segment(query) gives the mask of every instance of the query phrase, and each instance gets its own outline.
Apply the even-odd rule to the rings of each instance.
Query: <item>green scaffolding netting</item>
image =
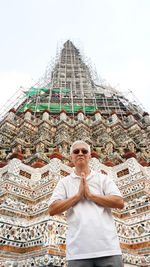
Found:
[[[62,92],[70,92],[70,89],[64,89],[66,90],[62,90]]]
[[[41,89],[37,88],[31,87],[30,91],[28,91],[30,92],[25,95],[28,96],[38,93],[43,92],[44,92],[48,90],[50,90],[44,87],[40,88]]]
[[[62,90],[59,88],[55,89],[52,89],[53,92],[61,92],[59,91],[64,92],[70,92],[71,89],[62,89]]]
[[[31,87],[30,91],[26,94],[26,96],[30,96],[35,94],[38,93],[44,92],[50,90],[44,87],[42,88],[37,88]],[[70,92],[70,89],[66,89],[62,90],[60,88],[56,88],[51,90],[54,92],[60,92],[61,91],[67,93],[65,92]]]
[[[63,109],[69,112],[72,112],[72,106],[70,105],[61,105],[63,106],[57,105],[50,105],[50,106],[42,104],[36,106],[35,104],[30,104],[23,106],[21,110],[19,111],[24,112],[26,109],[31,108],[33,112],[37,111],[38,110],[43,111],[44,109],[48,109],[52,111],[59,111]],[[85,106],[85,111],[93,111],[93,113],[96,109],[96,107],[94,106]],[[73,111],[78,111],[79,109],[84,110],[83,106],[73,106]]]
[[[58,89],[52,89],[52,91],[56,92],[60,92],[60,91],[59,87]]]

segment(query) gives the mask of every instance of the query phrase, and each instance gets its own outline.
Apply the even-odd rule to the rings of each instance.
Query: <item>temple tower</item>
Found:
[[[125,95],[114,88],[96,80],[91,70],[74,44],[69,39],[61,50],[52,69],[49,68],[43,77],[36,85],[28,89],[21,89],[14,102],[9,103],[9,109],[2,109],[0,124],[0,202],[0,262],[2,266],[48,266],[66,266],[65,257],[66,213],[51,218],[48,213],[48,201],[58,181],[72,172],[73,166],[69,159],[69,151],[71,143],[78,139],[85,140],[92,148],[92,159],[90,163],[92,169],[108,174],[116,183],[123,195],[125,203],[124,210],[113,209],[113,213],[120,240],[125,266],[149,266],[150,262],[149,206],[150,178],[150,120],[149,115],[136,101],[132,101]]]

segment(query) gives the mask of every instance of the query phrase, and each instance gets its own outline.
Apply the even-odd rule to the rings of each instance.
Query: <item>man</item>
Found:
[[[61,213],[68,210],[68,230],[66,244],[67,249],[66,253],[66,257],[69,267],[123,267],[120,247],[113,219],[111,212],[111,208],[124,208],[123,200],[119,191],[114,182],[106,175],[90,170],[88,163],[91,159],[90,148],[88,144],[83,141],[79,140],[72,144],[70,152],[71,156],[70,157],[75,166],[75,171],[68,176],[59,181],[54,191],[49,203],[49,212],[51,216]]]

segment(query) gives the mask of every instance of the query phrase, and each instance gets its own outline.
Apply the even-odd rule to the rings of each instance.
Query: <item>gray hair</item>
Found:
[[[70,155],[71,155],[73,150],[73,146],[79,143],[81,143],[87,146],[87,147],[89,154],[91,154],[91,150],[89,145],[85,142],[81,140],[78,140],[74,142],[71,146],[70,151]]]

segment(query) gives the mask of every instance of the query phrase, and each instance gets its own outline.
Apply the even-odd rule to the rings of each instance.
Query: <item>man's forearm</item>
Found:
[[[122,209],[124,207],[124,203],[122,197],[117,196],[113,195],[108,196],[96,195],[91,193],[88,197],[89,199],[97,204],[105,207],[114,208],[118,208]]]
[[[53,216],[57,214],[59,214],[67,210],[71,207],[72,207],[78,203],[81,198],[77,193],[76,195],[70,198],[63,200],[57,200],[52,203],[49,207],[49,209],[48,209],[51,216]]]

